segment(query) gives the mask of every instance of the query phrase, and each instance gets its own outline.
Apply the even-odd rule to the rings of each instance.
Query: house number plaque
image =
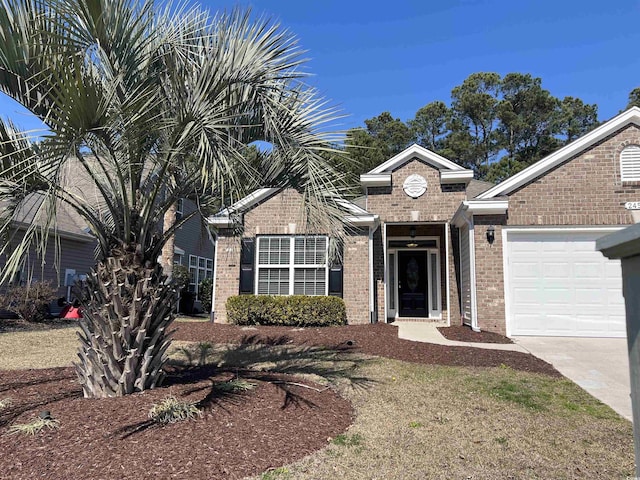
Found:
[[[625,209],[630,210],[640,210],[640,202],[626,202],[625,205]]]

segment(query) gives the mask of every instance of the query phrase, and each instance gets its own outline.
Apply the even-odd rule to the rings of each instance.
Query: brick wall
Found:
[[[506,326],[504,303],[504,285],[502,231],[502,225],[513,226],[625,225],[633,223],[632,214],[623,207],[626,201],[640,201],[640,182],[620,182],[619,154],[625,146],[633,144],[640,145],[640,128],[631,125],[606,138],[555,168],[543,176],[520,188],[509,195],[509,207],[507,216],[475,216],[476,275],[478,323],[479,328],[504,334]],[[490,224],[495,226],[495,243],[490,247],[486,240],[486,229]]]
[[[369,264],[368,260],[369,250],[369,234],[368,229],[356,229],[349,232],[345,238],[343,254],[343,298],[346,305],[348,324],[364,324],[369,323],[369,292],[370,288],[369,281]]]
[[[509,195],[509,225],[617,225],[633,223],[631,215],[624,207],[624,203],[630,201],[640,201],[640,182],[622,183],[620,179],[619,156],[622,149],[627,145],[634,144],[640,145],[640,128],[631,125],[586,150],[549,172],[543,176]]]
[[[478,322],[478,327],[483,330],[499,333],[503,335],[506,333],[504,290],[503,257],[502,227],[507,221],[506,215],[485,215],[474,217],[474,236],[476,267],[476,295]],[[489,226],[493,226],[495,230],[495,241],[491,246],[488,242],[486,235]]]
[[[237,234],[231,230],[221,230],[218,237],[216,265],[215,306],[215,321],[222,323],[227,322],[225,303],[230,296],[239,294],[240,256],[240,237],[249,238],[258,235],[270,235],[274,234],[285,235],[304,233],[304,215],[301,207],[302,195],[293,189],[286,189],[265,200],[244,214],[244,227],[242,235]],[[355,230],[346,235],[344,247],[344,289],[343,296],[347,309],[348,323],[368,323],[368,230],[363,230]],[[305,232],[322,234],[324,232]]]

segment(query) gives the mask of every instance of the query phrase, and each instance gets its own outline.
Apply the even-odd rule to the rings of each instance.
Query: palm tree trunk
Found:
[[[171,235],[163,247],[162,252],[162,267],[165,275],[171,280],[173,273],[175,242],[175,235]],[[167,231],[175,225],[177,212],[177,204],[173,203],[165,213],[163,220],[163,232]]]
[[[131,245],[118,252],[113,252],[111,257],[98,264],[96,270],[89,275],[83,293],[83,317],[80,321],[81,330],[78,334],[81,344],[78,353],[80,361],[74,365],[85,397],[95,398],[120,396],[153,388],[159,385],[164,377],[163,367],[167,359],[166,352],[170,344],[172,333],[168,329],[174,318],[172,308],[176,293],[172,283],[167,281],[160,265],[151,266],[151,262],[144,262],[141,258],[139,245]]]

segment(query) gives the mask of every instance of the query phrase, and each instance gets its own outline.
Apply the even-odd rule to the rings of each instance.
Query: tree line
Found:
[[[345,158],[334,158],[356,189],[359,184],[359,176],[400,152],[411,144],[416,143],[473,170],[477,179],[498,182],[514,174],[598,126],[597,105],[586,103],[579,98],[569,96],[559,99],[542,87],[542,79],[525,73],[509,73],[501,77],[498,73],[481,72],[472,74],[452,90],[449,104],[439,100],[429,103],[418,110],[413,118],[405,122],[386,112],[365,121],[365,128],[350,129],[344,147]],[[640,104],[640,87],[630,93],[628,107]]]

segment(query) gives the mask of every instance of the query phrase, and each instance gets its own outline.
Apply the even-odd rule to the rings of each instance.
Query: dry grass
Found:
[[[364,368],[363,373],[380,382],[373,387],[345,392],[358,409],[355,424],[343,435],[332,440],[325,449],[297,463],[263,474],[262,479],[390,479],[427,478],[431,479],[562,478],[624,478],[633,472],[633,441],[631,424],[569,381],[498,368],[480,369],[423,366],[388,360],[381,360]]]
[[[0,369],[8,370],[34,368],[46,368],[68,366],[76,359],[76,352],[78,348],[78,342],[76,334],[76,328],[62,328],[49,330],[25,332],[10,332],[0,334]]]
[[[622,478],[633,475],[633,440],[631,424],[569,381],[502,368],[461,368],[418,365],[384,359],[366,363],[356,374],[374,381],[366,388],[345,388],[344,393],[354,404],[357,414],[354,425],[344,434],[328,442],[326,448],[297,463],[272,470],[256,478],[267,479],[357,479],[460,478],[469,479],[522,478],[581,478],[598,479]],[[0,334],[0,369],[38,368],[69,365],[74,358],[77,344],[74,328],[39,332]],[[326,355],[313,359],[314,351],[306,352],[307,361],[299,357],[300,348],[252,346],[230,350],[218,345],[204,353],[204,362],[277,370],[291,368],[291,361],[299,372],[309,368],[309,361],[322,363],[321,371],[330,371],[332,359]],[[192,348],[195,363],[200,363],[201,347],[176,341],[172,357],[179,361],[188,361],[181,349]]]

